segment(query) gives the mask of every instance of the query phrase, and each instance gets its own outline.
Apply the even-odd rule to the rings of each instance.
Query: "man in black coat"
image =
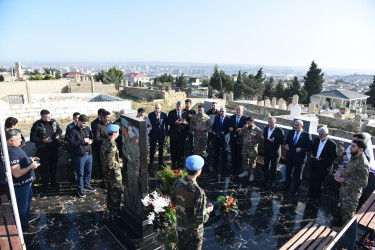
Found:
[[[293,170],[293,174],[294,186],[293,193],[296,197],[299,194],[300,178],[303,164],[306,157],[307,152],[311,151],[312,145],[311,139],[311,135],[307,132],[303,130],[303,122],[300,120],[296,120],[294,123],[294,129],[289,132],[285,142],[285,148],[287,151],[286,156],[287,160],[286,169],[286,182],[285,188],[286,190],[290,188],[291,176]]]
[[[62,131],[60,127],[57,122],[53,119],[51,119],[51,113],[47,110],[41,110],[40,114],[42,118],[34,123],[31,129],[30,136],[30,140],[35,143],[37,150],[37,154],[40,159],[41,165],[39,168],[42,179],[43,191],[49,191],[49,184],[54,188],[59,188],[62,186],[57,183],[56,174],[57,169],[58,151],[61,140]]]
[[[70,130],[78,124],[78,120],[80,115],[82,115],[78,112],[74,112],[73,115],[73,122],[67,125],[65,134],[65,138],[67,138],[70,131]]]
[[[264,161],[263,176],[264,178],[263,183],[269,183],[272,188],[275,184],[276,172],[279,162],[281,155],[281,146],[284,141],[284,131],[280,128],[275,125],[277,121],[275,117],[270,117],[268,120],[268,126],[265,127],[261,138],[264,142]]]
[[[154,161],[154,157],[156,149],[156,143],[158,143],[158,148],[159,152],[158,157],[158,161],[159,165],[163,165],[163,151],[164,143],[168,136],[168,132],[167,117],[166,113],[162,112],[161,111],[161,105],[156,103],[155,108],[155,112],[152,112],[148,114],[148,118],[150,123],[152,127],[149,133],[150,143],[150,166],[153,166]]]
[[[176,109],[172,110],[168,113],[168,119],[169,130],[168,134],[170,138],[170,147],[172,163],[172,169],[181,168],[184,166],[182,161],[184,146],[184,129],[187,123],[188,125],[187,118],[187,113],[182,109],[180,100],[176,104]]]
[[[220,152],[222,156],[222,166],[223,170],[226,170],[227,165],[228,161],[227,156],[227,144],[225,138],[225,132],[229,126],[229,122],[230,118],[226,114],[226,109],[225,107],[221,107],[219,113],[220,115],[216,116],[214,120],[214,122],[212,126],[212,129],[213,135],[217,138],[214,140],[215,144],[214,164],[213,168],[217,169],[219,164]]]
[[[312,161],[309,190],[309,199],[316,203],[319,202],[321,191],[322,184],[332,165],[337,156],[337,149],[336,145],[328,136],[328,129],[325,127],[323,127],[318,130],[319,138],[315,138],[312,148],[312,151],[310,157]]]
[[[241,156],[242,148],[242,141],[238,132],[244,125],[246,123],[245,118],[246,117],[242,115],[243,113],[243,106],[239,105],[236,109],[236,114],[231,116],[229,122],[228,128],[225,134],[230,133],[230,144],[231,148],[232,164],[232,168],[233,174],[238,174],[240,168],[242,164],[242,154]]]

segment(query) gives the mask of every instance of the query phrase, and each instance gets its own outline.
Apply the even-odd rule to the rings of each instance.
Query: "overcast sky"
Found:
[[[238,0],[234,1],[220,0],[211,1],[207,0],[172,1],[154,0],[121,1],[103,0],[69,1],[0,0],[0,62],[12,63],[16,61],[27,62],[112,62],[145,61],[269,65],[292,66],[301,66],[308,67],[314,59],[321,68],[375,69],[375,0],[315,0],[311,1],[295,0]]]

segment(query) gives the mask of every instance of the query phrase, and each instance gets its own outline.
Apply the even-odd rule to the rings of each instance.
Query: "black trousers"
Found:
[[[163,164],[163,154],[164,140],[165,140],[163,135],[159,135],[158,137],[154,138],[150,138],[150,164],[153,164],[154,162],[154,157],[156,150],[156,143],[158,143],[158,161],[159,165]]]
[[[286,181],[285,183],[287,187],[290,186],[291,181],[292,177],[291,175],[293,171],[294,190],[294,191],[298,191],[299,190],[300,182],[300,177],[304,161],[294,161],[294,159],[292,158],[287,160],[286,169]],[[294,172],[293,170],[294,167]]]
[[[313,160],[313,162],[310,173],[309,190],[309,197],[313,198],[314,199],[319,199],[321,194],[321,188],[324,180],[328,173],[328,169],[326,167],[321,165],[319,161],[315,160]]]
[[[182,133],[182,132],[177,135],[170,137],[170,147],[172,163],[172,167],[174,168],[179,167],[183,167],[182,158],[184,154],[184,139],[185,139]]]
[[[235,174],[239,172],[240,168],[242,165],[242,153],[241,155],[242,149],[242,144],[238,144],[234,139],[231,142],[231,147],[232,165],[232,169]]]
[[[56,175],[57,168],[58,154],[58,147],[51,147],[53,148],[48,148],[38,149],[37,152],[40,159],[41,166],[38,168],[40,172],[43,186],[48,186],[50,182],[52,186],[53,185],[57,184]]]
[[[228,162],[227,153],[227,145],[224,134],[223,136],[217,137],[215,139],[215,146],[214,163],[214,167],[217,168],[218,168],[220,156],[220,152],[222,156],[222,163],[223,168],[225,168]]]
[[[272,154],[272,152],[265,152],[264,161],[264,166],[263,171],[264,181],[267,181],[274,182],[276,177],[277,166],[278,166],[280,159],[280,155],[276,154],[277,153]]]

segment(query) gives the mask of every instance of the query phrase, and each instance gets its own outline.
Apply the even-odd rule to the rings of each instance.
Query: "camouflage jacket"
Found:
[[[115,141],[111,141],[108,137],[107,139],[105,139],[101,146],[100,155],[102,163],[102,166],[104,170],[115,169],[119,169],[120,167],[120,162],[118,149],[117,149]]]
[[[209,213],[206,209],[206,198],[204,190],[199,187],[196,181],[193,181],[185,177],[176,180],[173,185],[172,202],[176,206],[177,224],[177,229],[179,233],[186,234],[196,235],[198,237],[203,237],[203,223],[207,221],[209,217]]]
[[[351,159],[348,163],[341,175],[341,177],[346,180],[341,184],[341,188],[347,188],[355,190],[360,190],[366,186],[368,182],[369,170],[369,164],[365,154],[361,153],[363,154],[358,157],[352,157]]]
[[[207,133],[211,126],[210,119],[210,118],[208,115],[204,114],[201,116],[197,113],[191,118],[190,123],[190,130],[201,129],[205,129],[205,131],[204,132],[200,131],[196,131],[198,132]]]
[[[257,148],[259,143],[261,139],[262,131],[256,125],[252,125],[254,126],[246,128],[244,127],[238,132],[241,137],[243,147],[250,148]],[[252,139],[251,140],[251,141],[248,140]]]

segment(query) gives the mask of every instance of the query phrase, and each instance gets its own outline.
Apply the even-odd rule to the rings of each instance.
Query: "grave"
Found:
[[[337,119],[342,119],[342,115],[341,112],[338,112],[334,114],[334,118]]]
[[[297,95],[293,95],[292,100],[292,104],[294,105],[298,104],[299,98],[299,96]]]
[[[290,103],[287,108],[288,111],[291,111],[293,107],[293,105],[294,104]]]
[[[122,213],[120,218],[116,220],[109,220],[105,222],[105,226],[108,230],[123,247],[127,249],[157,249],[161,244],[156,240],[160,232],[154,232],[154,227],[146,222],[146,212],[140,200],[148,194],[148,179],[147,156],[147,135],[146,122],[142,119],[127,115],[121,115],[121,133],[123,145],[122,150],[123,155],[127,158],[127,170],[123,176],[125,204],[122,208]]]
[[[308,114],[314,114],[315,112],[315,104],[313,103],[309,103],[308,110]]]
[[[267,98],[264,102],[264,106],[266,107],[270,107],[270,100]]]
[[[300,117],[301,115],[301,107],[297,104],[296,104],[291,108],[290,117],[292,119],[293,119],[297,117]]]
[[[264,100],[263,100],[259,102],[258,101],[258,106],[264,106]]]
[[[276,108],[277,99],[274,97],[272,99],[271,106],[272,108]]]

